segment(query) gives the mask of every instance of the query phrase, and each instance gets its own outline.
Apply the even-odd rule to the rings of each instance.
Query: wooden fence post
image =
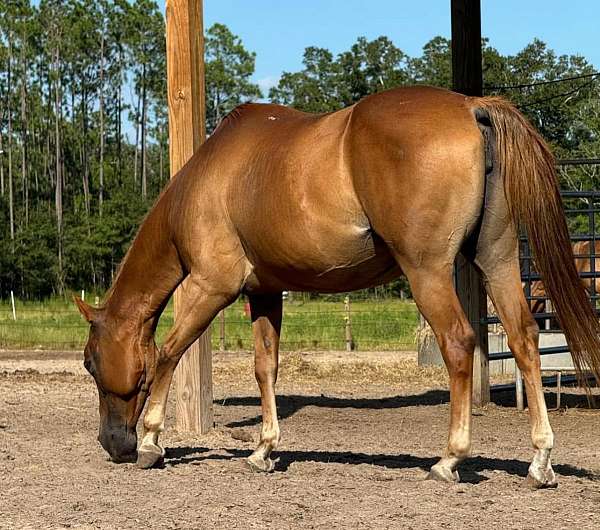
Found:
[[[16,321],[16,310],[15,305],[14,294],[12,290],[10,291],[11,301],[12,311],[13,321]]]
[[[344,300],[344,304],[345,314],[344,318],[345,322],[345,335],[346,351],[352,351],[354,348],[352,336],[351,323],[350,301],[350,297],[347,295]]]
[[[220,310],[220,351],[224,351],[225,349],[225,339],[226,341],[225,332],[225,309]]]
[[[471,96],[481,96],[483,91],[482,59],[481,48],[481,17],[480,0],[451,0],[452,44],[452,62],[453,90]],[[487,324],[481,322],[487,315],[487,300],[479,274],[472,264],[459,255],[457,259],[456,274],[456,289],[466,315],[476,334],[476,343],[473,373],[473,401],[476,406],[482,406],[490,401]]]
[[[181,169],[205,139],[205,102],[202,0],[166,0],[167,74],[167,95],[169,114],[169,138],[170,172],[172,177]],[[209,329],[188,350],[181,359],[175,373],[176,389],[177,430],[200,433],[205,433],[213,427],[212,392],[212,367],[210,333]],[[181,297],[185,295],[185,280],[175,294],[175,315],[176,319]]]

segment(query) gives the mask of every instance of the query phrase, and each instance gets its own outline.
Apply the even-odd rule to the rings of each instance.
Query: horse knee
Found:
[[[527,339],[527,340],[532,342],[537,345],[539,337],[539,327],[536,321],[530,314],[524,321],[522,325],[523,330],[523,334]]]

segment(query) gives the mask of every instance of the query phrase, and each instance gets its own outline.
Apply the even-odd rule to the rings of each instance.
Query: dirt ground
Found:
[[[514,410],[514,398],[509,392],[493,394],[494,404],[474,411],[473,457],[460,468],[462,484],[449,485],[423,480],[427,472],[445,445],[449,405],[445,374],[437,368],[419,369],[413,354],[284,354],[277,390],[282,436],[275,473],[268,475],[252,474],[244,464],[258,437],[260,411],[250,354],[215,354],[215,431],[205,436],[179,434],[173,430],[173,402],[162,442],[168,449],[163,469],[144,470],[109,462],[97,441],[97,396],[91,378],[84,373],[79,354],[0,352],[0,528],[192,528],[205,529],[298,528],[406,529],[462,528],[600,528],[600,410],[589,410],[583,397],[570,388],[562,399],[568,408],[550,413],[557,441],[552,460],[560,482],[556,490],[534,491],[522,487],[532,453],[527,415]],[[549,406],[555,406],[551,389],[547,397]]]

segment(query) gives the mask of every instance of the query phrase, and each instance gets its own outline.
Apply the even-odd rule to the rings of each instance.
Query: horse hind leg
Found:
[[[433,329],[449,374],[450,382],[450,422],[448,442],[445,454],[431,470],[427,478],[454,483],[460,479],[457,470],[458,464],[469,456],[471,447],[472,373],[475,335],[464,313],[453,287],[451,266],[430,269],[418,268],[405,271],[409,280],[415,301],[420,310]]]
[[[258,447],[248,459],[248,464],[253,471],[271,472],[275,467],[270,457],[271,452],[277,447],[280,436],[277,413],[274,387],[277,379],[278,365],[279,342],[282,316],[282,297],[281,293],[270,295],[250,295],[250,303],[253,333],[255,344],[255,375],[261,393],[262,425],[260,440]]]
[[[540,360],[538,345],[538,326],[531,313],[521,287],[519,264],[516,245],[505,245],[499,240],[477,255],[476,262],[483,272],[487,291],[495,306],[507,334],[508,344],[523,375],[526,390],[530,418],[532,443],[536,453],[529,468],[527,483],[533,488],[554,487],[558,484],[550,460],[550,454],[553,447],[553,433],[550,425],[541,381]]]

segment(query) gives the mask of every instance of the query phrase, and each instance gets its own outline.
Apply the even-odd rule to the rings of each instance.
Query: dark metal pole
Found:
[[[452,46],[452,68],[453,90],[469,96],[483,96],[482,58],[481,45],[481,17],[480,0],[451,0]]]
[[[471,96],[481,96],[483,87],[481,41],[481,13],[479,0],[451,0],[453,90]],[[475,405],[480,406],[489,402],[490,398],[487,325],[485,321],[487,314],[487,297],[478,272],[472,264],[459,254],[456,265],[456,290],[465,312],[475,332],[477,340],[474,357],[473,378],[473,400]]]

